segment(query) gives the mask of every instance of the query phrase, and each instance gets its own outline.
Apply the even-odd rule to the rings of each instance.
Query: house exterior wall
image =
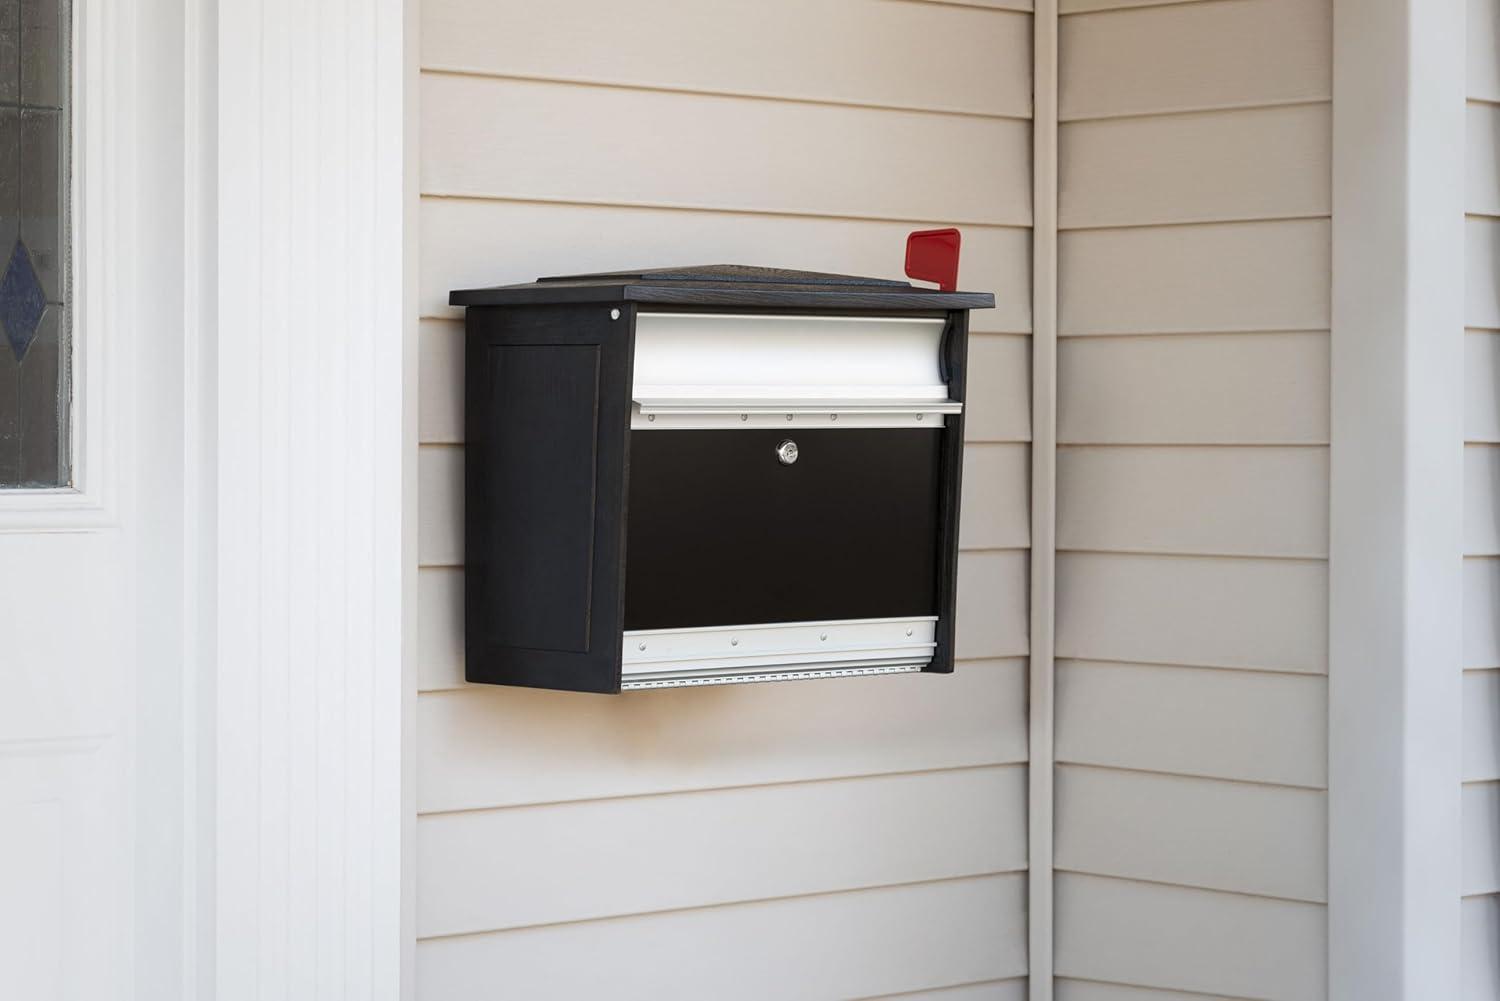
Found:
[[[1031,24],[1026,2],[943,3],[828,0],[715,4],[426,0],[421,4],[419,689],[415,740],[417,997],[528,997],[851,997],[894,994],[1014,1000],[1025,992],[1026,740]],[[994,290],[999,308],[974,314],[960,570],[959,665],[952,677],[908,676],[593,696],[466,686],[462,680],[462,333],[460,312],[445,305],[448,289],[616,267],[731,262],[898,276],[906,231],[953,223],[965,230],[962,287]]]
[[[1057,997],[1066,1001],[1218,996],[1316,999],[1326,997],[1327,599],[1330,279],[1331,15],[1329,0],[1221,0],[1146,6],[1126,0],[1063,0],[1060,30],[1057,696],[1055,851]]]
[[[1467,181],[1465,194],[1466,228],[1464,544],[1464,733],[1462,958],[1466,1001],[1500,997],[1500,795],[1500,513],[1500,368],[1500,0],[1469,0],[1466,130]]]

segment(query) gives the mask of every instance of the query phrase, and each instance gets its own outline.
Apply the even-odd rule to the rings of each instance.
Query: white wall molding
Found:
[[[1054,835],[1056,532],[1057,498],[1058,128],[1058,85],[1059,17],[1056,0],[1037,0],[1034,15],[1033,75],[1034,83],[1033,186],[1031,498],[1029,742],[1029,870],[1028,875],[1029,1001],[1051,1001],[1054,991]]]
[[[402,833],[403,594],[410,505],[405,386],[415,367],[407,356],[405,243],[406,53],[403,0],[352,3],[237,0],[217,4],[216,292],[217,450],[216,671],[213,680],[214,991],[218,998],[396,998],[402,976]]]
[[[1462,0],[1335,0],[1329,722],[1329,996],[1340,1001],[1459,997],[1461,517],[1462,484],[1464,13]]]

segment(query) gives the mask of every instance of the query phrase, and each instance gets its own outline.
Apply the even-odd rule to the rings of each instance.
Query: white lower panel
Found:
[[[916,672],[931,661],[935,647],[936,616],[921,617],[850,620],[677,629],[626,631],[625,638],[622,690]]]

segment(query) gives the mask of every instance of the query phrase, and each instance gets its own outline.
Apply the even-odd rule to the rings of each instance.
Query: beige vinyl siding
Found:
[[[1026,2],[927,3],[898,0],[735,1],[716,4],[422,0],[421,107],[418,688],[415,743],[417,994],[435,998],[923,998],[935,1001],[1020,1001],[1026,989],[1026,829],[1030,262],[1030,16]],[[446,304],[449,289],[617,267],[733,262],[899,277],[906,232],[953,223],[964,227],[963,287],[995,291],[999,307],[973,315],[956,673],[635,693],[607,698],[463,683],[462,314]]]
[[[1500,323],[1500,134],[1500,0],[1469,0],[1466,129],[1466,232],[1464,538],[1464,733],[1462,957],[1465,1001],[1500,997],[1500,479]]]
[[[1330,279],[1331,7],[1329,0],[1208,0],[1147,4],[1133,0],[1064,0],[1061,30],[1060,240],[1056,810],[1056,963],[1059,1001],[1154,1001],[1222,998],[1322,999],[1326,994],[1327,599]]]

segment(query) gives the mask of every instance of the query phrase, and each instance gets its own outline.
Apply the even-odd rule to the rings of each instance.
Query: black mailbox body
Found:
[[[994,305],[988,293],[940,292],[891,281],[730,266],[544,279],[532,284],[454,292],[450,301],[466,307],[465,676],[472,682],[607,693],[628,689],[952,669],[968,309]]]

